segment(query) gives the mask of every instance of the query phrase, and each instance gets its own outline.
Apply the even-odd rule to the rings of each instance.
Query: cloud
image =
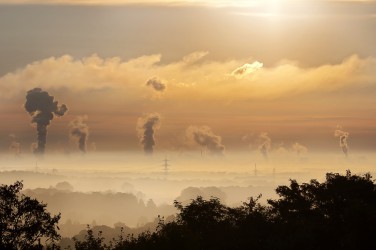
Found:
[[[198,51],[189,54],[183,57],[183,59],[182,59],[184,63],[190,65],[188,64],[193,64],[199,61],[205,57],[210,53],[206,51]]]
[[[365,86],[376,83],[376,60],[372,58],[362,59],[355,55],[348,58],[339,64],[319,66],[315,68],[300,68],[296,63],[284,62],[272,67],[260,69],[260,63],[254,63],[244,67],[240,60],[222,61],[203,61],[198,65],[186,65],[194,59],[185,59],[167,64],[160,64],[161,55],[142,56],[128,61],[123,61],[119,58],[104,58],[94,55],[80,59],[75,59],[68,55],[57,57],[53,57],[34,62],[19,70],[6,74],[0,78],[0,99],[11,98],[37,85],[48,90],[54,90],[64,89],[79,93],[93,90],[97,91],[102,90],[115,91],[126,96],[128,101],[143,101],[150,98],[145,91],[145,75],[155,75],[169,82],[169,91],[165,93],[164,99],[181,103],[204,99],[208,100],[237,101],[253,99],[268,99],[301,95],[307,93],[315,93],[329,92],[351,86]],[[244,77],[257,69],[256,77]]]
[[[192,141],[208,150],[211,154],[216,155],[223,155],[225,150],[225,147],[222,142],[222,138],[219,136],[214,134],[210,127],[206,126],[196,127],[198,126],[189,126],[186,130],[186,135],[187,139]]]
[[[148,80],[147,80],[146,84],[147,86],[151,86],[154,90],[161,92],[163,92],[166,88],[166,84],[161,80],[156,77],[154,77],[152,78]]]
[[[245,64],[242,66],[235,69],[231,74],[233,76],[240,79],[248,75],[255,73],[255,72],[263,67],[263,63],[261,63],[257,61],[256,61],[251,64]]]

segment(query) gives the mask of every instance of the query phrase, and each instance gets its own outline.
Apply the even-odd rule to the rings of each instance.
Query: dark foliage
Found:
[[[176,221],[165,223],[162,218],[156,232],[146,232],[136,237],[129,235],[123,238],[123,234],[106,249],[126,249],[136,250],[153,249],[273,249],[374,249],[373,241],[373,235],[376,229],[376,186],[369,174],[362,176],[353,175],[348,171],[345,175],[328,173],[325,182],[321,183],[316,180],[312,180],[308,183],[299,184],[296,180],[291,180],[289,186],[279,186],[276,191],[280,198],[273,200],[268,200],[268,205],[260,205],[257,200],[252,198],[240,207],[230,208],[220,203],[219,199],[213,198],[208,200],[198,197],[186,206],[176,201],[175,206],[179,211]],[[85,240],[96,242],[101,239],[89,237]]]
[[[369,174],[362,176],[352,175],[348,170],[345,176],[330,173],[326,175],[326,181],[322,183],[312,179],[310,183],[298,184],[295,180],[291,180],[290,186],[279,186],[276,191],[281,198],[277,200],[270,200],[268,201],[271,206],[275,224],[279,227],[278,234],[275,238],[279,246],[298,248],[305,244],[307,249],[319,249],[324,247],[327,249],[369,249],[370,243],[376,228],[376,187]]]
[[[49,212],[46,211],[46,204],[41,203],[37,200],[26,196],[20,193],[23,187],[22,182],[17,182],[12,185],[0,185],[0,249],[40,249],[40,242],[42,238],[45,244],[53,246],[54,242],[60,239],[60,237],[56,231],[58,222],[60,218],[60,214],[52,217]]]
[[[207,250],[242,249],[374,249],[373,240],[373,235],[376,230],[376,185],[368,173],[362,176],[352,175],[348,170],[346,175],[330,173],[326,175],[326,180],[321,183],[316,180],[312,180],[308,183],[299,184],[296,180],[290,180],[289,186],[279,186],[276,191],[280,198],[273,200],[268,200],[268,205],[261,205],[258,201],[259,197],[255,199],[251,198],[240,206],[233,208],[222,204],[219,199],[213,197],[208,200],[198,197],[185,206],[175,200],[174,205],[179,211],[175,220],[166,223],[163,218],[159,218],[159,225],[154,232],[147,231],[136,236],[130,234],[126,235],[123,228],[119,237],[106,244],[101,232],[96,236],[88,226],[86,237],[81,241],[74,239],[76,250],[135,250],[158,249],[203,249]],[[53,243],[60,238],[55,229],[60,215],[52,217],[45,209],[46,205],[19,193],[23,187],[21,182],[17,182],[13,185],[1,185],[0,190],[0,230],[1,236],[0,249],[40,249],[37,243],[43,236],[46,240],[45,244],[49,245],[48,249],[57,249]]]
[[[102,233],[101,230],[95,238],[92,228],[91,230],[88,224],[87,229],[87,233],[85,236],[85,237],[84,241],[80,241],[75,238],[72,239],[75,241],[75,246],[76,250],[104,250],[109,248],[104,244],[103,239],[104,241],[104,237],[102,237]]]

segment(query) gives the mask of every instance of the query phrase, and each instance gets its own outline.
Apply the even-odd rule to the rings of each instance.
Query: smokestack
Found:
[[[224,153],[225,147],[222,143],[222,139],[220,136],[216,135],[212,132],[211,128],[207,126],[203,126],[199,127],[195,126],[191,126],[187,128],[186,132],[186,136],[191,140],[192,140],[199,145],[205,147],[211,153],[217,155],[223,155]]]
[[[259,138],[261,142],[259,145],[258,150],[262,153],[265,158],[268,158],[269,152],[271,148],[271,140],[267,133],[264,132],[259,135]]]
[[[44,91],[40,88],[35,88],[28,91],[26,97],[26,102],[24,106],[26,111],[32,116],[32,123],[35,123],[37,127],[37,146],[34,151],[34,153],[39,154],[43,154],[45,151],[46,140],[47,134],[47,128],[50,124],[54,116],[55,115],[59,117],[63,116],[68,109],[65,103],[58,107],[58,102],[54,101],[54,97],[49,95],[48,92]]]
[[[348,145],[347,140],[350,134],[347,132],[337,129],[334,134],[335,137],[339,137],[339,143],[340,147],[345,155],[348,156],[348,149],[349,149]]]
[[[83,116],[83,117],[80,116],[75,119],[71,121],[69,125],[70,127],[70,135],[78,140],[78,145],[79,149],[82,153],[86,153],[87,151],[87,142],[89,134],[89,128],[87,124],[84,122],[87,120],[87,116]]]
[[[138,119],[137,128],[140,140],[140,144],[142,144],[144,149],[145,154],[152,154],[156,143],[155,141],[155,137],[154,137],[156,129],[158,129],[160,125],[160,115],[157,113],[146,114],[145,116]]]

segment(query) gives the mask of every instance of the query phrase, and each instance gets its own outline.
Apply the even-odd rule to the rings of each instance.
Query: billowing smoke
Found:
[[[259,137],[260,143],[258,147],[258,150],[262,153],[265,158],[268,158],[269,152],[271,148],[271,139],[268,135],[268,134],[264,132],[259,135]]]
[[[153,153],[153,149],[156,143],[154,135],[155,135],[155,130],[159,128],[160,124],[160,115],[157,113],[146,114],[145,116],[138,119],[137,128],[140,140],[140,144],[142,144],[144,148],[144,152],[147,154],[151,154]]]
[[[70,122],[69,127],[70,125],[70,135],[75,138],[77,138],[78,146],[80,151],[84,153],[86,153],[87,149],[87,142],[89,134],[89,128],[87,124],[84,122],[87,120],[87,116],[80,116]]]
[[[191,126],[187,128],[186,132],[186,136],[190,139],[192,140],[199,145],[204,147],[211,153],[217,155],[223,155],[225,150],[225,146],[222,143],[222,139],[220,136],[216,135],[212,132],[211,128],[207,126],[203,126],[199,127],[195,126]]]
[[[294,152],[298,155],[304,154],[308,152],[308,151],[307,147],[306,147],[302,145],[297,142],[295,142],[292,146],[292,151]]]
[[[146,82],[147,87],[148,86],[150,86],[154,88],[154,90],[161,92],[163,92],[166,88],[166,84],[156,77],[154,77],[150,79]]]
[[[348,145],[347,140],[350,134],[347,132],[337,129],[334,134],[335,137],[339,137],[340,141],[339,140],[339,144],[343,152],[347,157],[348,154],[348,149],[349,149]]]
[[[44,91],[40,88],[35,88],[28,91],[26,97],[26,102],[24,106],[26,110],[32,117],[32,123],[36,123],[37,129],[37,146],[34,150],[34,153],[41,154],[45,152],[46,139],[47,135],[47,128],[54,116],[54,114],[59,117],[64,115],[67,110],[67,105],[63,104],[59,107],[57,101],[54,101],[54,97],[49,95],[48,92]]]
[[[10,140],[9,151],[15,154],[15,155],[19,155],[21,152],[21,145],[20,143],[16,141],[16,136],[14,134],[10,134],[9,136]]]

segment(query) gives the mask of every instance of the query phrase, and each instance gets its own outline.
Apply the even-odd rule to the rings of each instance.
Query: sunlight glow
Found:
[[[28,4],[32,3],[41,4],[56,4],[89,5],[112,5],[135,4],[157,4],[180,5],[202,5],[218,7],[230,7],[228,6],[237,7],[251,7],[259,5],[268,5],[273,9],[281,2],[286,0],[230,0],[167,0],[110,0],[106,1],[100,0],[55,0],[51,1],[39,0],[0,0],[0,4]]]

